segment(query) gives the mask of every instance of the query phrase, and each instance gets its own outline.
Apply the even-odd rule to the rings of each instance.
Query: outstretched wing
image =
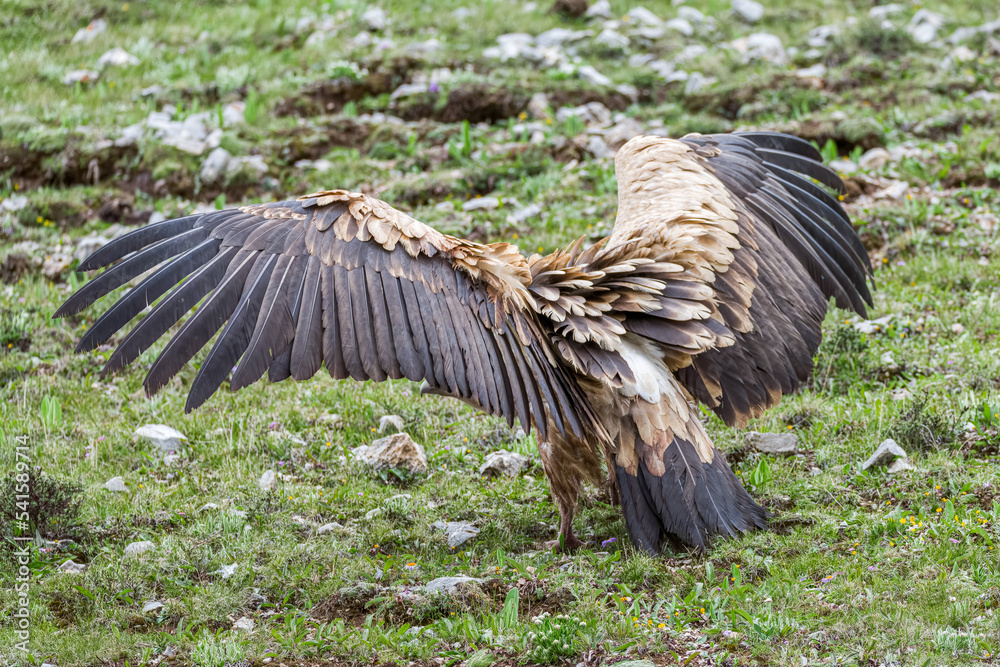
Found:
[[[676,374],[693,396],[715,410],[729,425],[741,425],[773,405],[807,379],[821,336],[821,325],[831,296],[840,307],[863,313],[872,300],[866,283],[871,274],[870,261],[843,208],[816,181],[842,192],[844,187],[837,175],[822,164],[819,153],[804,140],[776,133],[755,132],[726,135],[690,135],[678,141],[643,136],[624,146],[616,158],[619,178],[619,219],[608,247],[633,241],[647,247],[650,257],[671,270],[657,276],[665,286],[659,292],[677,294],[670,308],[658,306],[623,318],[623,328],[659,342]]]
[[[103,372],[116,371],[128,365],[197,306],[151,366],[144,382],[148,394],[155,393],[219,333],[193,383],[185,406],[188,412],[205,402],[228,377],[234,392],[268,374],[270,381],[310,378],[324,365],[334,378],[425,380],[436,392],[456,396],[529,429],[533,418],[544,439],[549,420],[559,429],[583,435],[586,403],[553,356],[524,285],[531,280],[526,263],[515,247],[504,244],[481,245],[446,236],[373,198],[344,191],[329,191],[290,201],[248,206],[160,222],[124,235],[98,250],[79,266],[82,271],[112,265],[67,300],[55,315],[71,316],[147,270],[156,269],[106,311],[84,335],[76,350],[97,348],[153,303],[152,309],[118,344]]]

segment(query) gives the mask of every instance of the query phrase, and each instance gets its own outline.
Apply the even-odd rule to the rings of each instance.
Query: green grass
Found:
[[[502,33],[588,26],[547,13],[548,2],[522,14],[507,3],[387,1],[393,47],[349,50],[366,3],[346,1],[326,10],[313,3],[71,2],[9,2],[0,21],[0,200],[26,195],[28,206],[0,218],[0,397],[2,562],[0,578],[0,664],[117,665],[334,664],[527,664],[539,662],[606,664],[629,657],[699,665],[796,664],[899,665],[990,664],[1000,650],[1000,285],[1000,147],[996,109],[964,94],[999,90],[1000,69],[984,38],[968,43],[981,57],[945,68],[947,50],[915,44],[897,30],[881,34],[865,20],[837,37],[822,87],[767,63],[745,65],[731,52],[714,47],[689,66],[718,81],[691,96],[617,57],[583,45],[579,57],[614,80],[638,88],[638,103],[557,70],[488,62],[481,54]],[[199,204],[236,205],[340,186],[373,192],[444,231],[483,240],[513,240],[529,253],[609,233],[616,211],[614,170],[572,143],[584,128],[554,117],[521,118],[518,110],[535,91],[570,106],[597,98],[673,135],[763,127],[794,132],[815,141],[831,159],[910,142],[923,153],[850,180],[846,203],[876,265],[874,318],[893,317],[867,335],[842,310],[829,313],[812,380],[749,428],[798,435],[802,456],[763,459],[706,410],[709,431],[757,500],[776,514],[773,530],[716,542],[706,555],[674,553],[653,559],[630,548],[619,512],[600,489],[586,490],[574,529],[591,546],[568,556],[545,550],[559,523],[533,440],[448,398],[422,397],[415,383],[365,384],[316,379],[220,392],[195,414],[182,413],[197,361],[151,400],[142,391],[143,368],[163,346],[158,343],[136,368],[100,379],[109,348],[74,356],[73,343],[111,301],[63,322],[50,316],[84,278],[67,271],[53,283],[34,262],[150,210],[176,216]],[[177,121],[207,110],[211,127],[233,101],[246,104],[242,122],[226,127],[221,144],[235,156],[262,155],[268,176],[201,183],[201,160],[146,136],[131,146],[108,146],[126,127],[171,104]],[[866,15],[869,3],[794,1],[770,7],[760,25],[747,27],[727,15],[728,1],[698,5],[719,24],[709,47],[762,29],[801,49],[791,68],[813,65],[802,53],[810,28]],[[17,443],[28,447],[40,541],[30,548],[30,654],[15,649],[16,567],[11,545]],[[370,472],[351,460],[351,450],[376,438],[380,416],[398,414],[429,456],[430,474],[404,481]],[[471,89],[473,98],[498,93],[510,115],[486,124],[439,121]],[[169,423],[190,439],[179,458],[166,462],[132,433],[146,423]],[[115,45],[140,58],[136,67],[104,70],[96,83],[65,86],[65,71],[86,67]],[[886,437],[907,448],[916,470],[893,475],[858,467]],[[942,32],[995,19],[995,2],[925,3],[950,21]],[[477,469],[490,452],[503,448],[523,453],[533,466],[516,479],[482,479]],[[437,96],[391,102],[396,86],[442,66],[454,71]],[[420,585],[451,574],[483,579],[454,597],[427,597]],[[473,522],[481,533],[456,550],[430,525],[437,520]],[[297,23],[327,11],[340,31],[317,45]],[[407,44],[434,36],[444,44],[438,52],[416,60],[404,58]],[[101,15],[110,28],[91,43],[71,43],[74,32]],[[689,41],[669,33],[646,50],[667,60]],[[503,208],[463,214],[460,204],[478,195],[501,197]],[[911,186],[900,202],[870,196],[893,178]],[[358,117],[376,111],[413,117],[410,124],[368,124]],[[512,223],[513,201],[543,205],[541,215]],[[257,481],[267,469],[279,472],[278,489],[264,494]],[[124,558],[125,545],[148,539],[155,550]],[[671,2],[642,2],[661,17],[676,16]],[[542,142],[531,143],[520,122],[539,122]],[[68,557],[87,566],[82,575],[58,572]],[[329,161],[326,172],[294,166],[303,159]],[[129,492],[109,493],[102,485],[121,476]],[[461,21],[450,12],[468,3],[474,14]],[[243,616],[253,621],[252,632],[232,628]],[[612,2],[622,16],[636,3]]]

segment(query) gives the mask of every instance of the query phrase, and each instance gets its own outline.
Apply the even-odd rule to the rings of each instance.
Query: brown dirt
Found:
[[[25,275],[33,269],[33,264],[27,255],[20,253],[12,253],[7,255],[0,265],[0,282],[7,284],[15,284]]]
[[[287,98],[277,104],[274,110],[275,115],[311,117],[337,113],[350,101],[356,102],[368,97],[374,97],[391,92],[400,85],[411,81],[411,71],[422,68],[423,64],[413,58],[400,57],[387,62],[375,61],[368,64],[369,73],[359,80],[346,77],[310,84],[293,96]]]
[[[557,13],[569,18],[579,18],[583,16],[587,10],[589,6],[588,0],[557,0],[550,9],[548,13]]]

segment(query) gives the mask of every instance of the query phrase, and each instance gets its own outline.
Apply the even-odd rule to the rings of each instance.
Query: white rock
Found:
[[[900,401],[909,400],[913,398],[913,394],[904,388],[899,388],[891,391],[890,396],[893,401]]]
[[[864,462],[861,466],[861,470],[866,470],[875,465],[886,465],[900,458],[906,460],[908,457],[907,453],[892,439],[885,439],[879,446],[869,459]]]
[[[122,477],[116,476],[107,481],[104,485],[105,489],[112,492],[129,492]]]
[[[698,58],[708,52],[708,48],[703,45],[699,44],[692,44],[684,47],[674,58],[673,63],[684,63]]]
[[[945,61],[951,65],[967,63],[976,60],[978,56],[977,53],[968,47],[961,45],[951,50]]]
[[[616,151],[629,140],[643,133],[643,127],[638,121],[633,118],[626,118],[608,130],[604,137],[605,142],[612,150]]]
[[[481,197],[468,200],[462,204],[462,210],[467,212],[483,210],[487,211],[494,210],[500,207],[501,203],[500,199],[497,197]]]
[[[854,323],[853,327],[857,331],[864,334],[871,334],[881,329],[884,329],[889,322],[893,319],[894,315],[890,314],[880,318],[869,320],[865,320]]]
[[[677,11],[677,17],[688,21],[691,25],[699,28],[705,25],[708,20],[704,13],[697,9],[686,5],[681,5]]]
[[[588,8],[584,16],[588,19],[603,19],[608,20],[612,18],[612,14],[610,2],[609,0],[598,0]]]
[[[529,219],[539,216],[544,210],[542,206],[536,203],[516,209],[508,217],[508,221],[513,224],[519,224]]]
[[[680,80],[685,82],[684,91],[685,95],[692,95],[698,92],[715,81],[714,78],[704,76],[701,72],[696,71],[689,74],[680,72],[676,72],[667,80]],[[679,74],[685,74],[685,78],[675,78]]]
[[[915,469],[915,467],[911,464],[907,458],[898,458],[888,465],[887,470],[888,474],[892,474]]]
[[[890,156],[889,152],[885,148],[877,147],[867,151],[859,158],[858,165],[861,169],[867,171],[879,169],[889,162]]]
[[[480,529],[471,524],[466,522],[450,522],[436,521],[430,527],[446,532],[449,547],[455,548],[463,544],[480,533]]]
[[[678,18],[671,19],[665,23],[665,27],[676,31],[685,36],[692,36],[694,33],[694,28],[690,22],[683,18]]]
[[[107,30],[107,24],[104,19],[98,18],[91,22],[84,28],[78,30],[72,39],[72,43],[86,43],[91,41],[99,35]]]
[[[827,69],[823,63],[818,63],[807,68],[801,68],[795,71],[796,77],[805,78],[821,78],[826,75]]]
[[[663,26],[663,21],[651,11],[643,7],[635,7],[627,11],[628,23],[638,25],[642,27],[650,27],[654,28]]]
[[[436,210],[446,213],[454,212],[455,208],[453,201],[443,201],[438,203],[434,206]]]
[[[794,433],[763,433],[750,431],[745,434],[745,440],[759,452],[774,455],[787,456],[791,456],[798,452],[798,436]]]
[[[965,330],[964,326],[960,323],[953,323],[950,328],[952,333],[956,335],[961,335]]]
[[[237,572],[239,567],[238,563],[234,563],[230,565],[224,565],[220,567],[220,569],[215,571],[209,574],[217,575],[216,574],[221,576],[221,578],[226,579],[230,577]]]
[[[515,59],[526,59],[534,62],[542,58],[540,52],[534,45],[534,38],[528,33],[508,33],[497,37],[497,46],[484,50],[484,55],[504,61]]]
[[[134,436],[145,440],[156,447],[161,453],[174,452],[179,451],[187,441],[186,436],[170,426],[159,424],[148,424],[135,429]]]
[[[435,593],[452,594],[462,585],[473,583],[479,584],[484,580],[465,576],[456,576],[452,577],[443,577],[437,578],[427,583],[424,588],[426,592],[431,594]]]
[[[254,621],[250,617],[243,616],[234,622],[232,628],[234,630],[246,632],[248,634],[253,632],[255,627]]]
[[[591,136],[588,140],[586,146],[586,150],[596,158],[607,159],[614,159],[616,152],[599,136]]]
[[[205,511],[218,510],[220,506],[218,504],[209,502],[200,508],[199,507],[199,511]]]
[[[30,201],[27,196],[18,194],[13,194],[0,202],[0,211],[7,211],[14,212],[25,209]]]
[[[388,21],[388,16],[385,10],[378,7],[370,7],[361,15],[360,19],[363,25],[370,31],[380,31],[386,28]]]
[[[353,451],[353,456],[360,461],[377,469],[394,468],[407,470],[413,473],[425,473],[427,469],[427,461],[425,452],[423,447],[417,443],[406,433],[399,433],[374,441],[371,445],[358,447]]]
[[[556,114],[556,117],[559,122],[564,122],[572,116],[579,117],[582,122],[588,127],[602,127],[610,124],[612,116],[611,111],[600,102],[592,102],[576,107],[564,107],[559,109]]]
[[[77,83],[90,83],[97,80],[99,77],[99,73],[91,70],[84,69],[68,71],[61,81],[67,85],[73,85]]]
[[[112,66],[121,67],[138,65],[140,61],[138,58],[130,54],[119,46],[112,49],[104,53],[97,61],[97,67],[102,68],[108,66]]]
[[[868,17],[879,21],[884,20],[891,16],[897,15],[905,10],[904,5],[892,3],[873,7],[868,12]]]
[[[788,56],[780,39],[775,35],[763,32],[759,32],[733,41],[731,45],[743,55],[743,60],[747,63],[758,60],[775,64],[785,64],[788,60]]]
[[[259,479],[258,484],[260,489],[265,492],[268,492],[276,488],[278,481],[275,471],[269,469],[265,471]]]
[[[421,42],[414,42],[408,43],[403,47],[405,52],[409,55],[420,58],[429,56],[439,51],[444,45],[436,38],[431,38]]]
[[[564,28],[554,28],[539,34],[535,38],[535,44],[542,47],[558,47],[564,44],[577,42],[592,36],[593,32],[589,30],[583,30],[577,31]]]
[[[224,127],[227,127],[241,123],[245,120],[245,115],[246,103],[241,101],[234,101],[223,106],[222,113],[222,123]]]
[[[227,174],[231,175],[239,173],[245,173],[258,178],[264,176],[268,171],[268,167],[262,155],[245,156],[233,157],[230,161],[227,168]]]
[[[602,74],[592,66],[588,65],[584,65],[577,69],[577,74],[580,79],[594,86],[605,87],[611,85],[612,81],[606,76]]]
[[[890,367],[897,366],[896,362],[893,355],[893,351],[887,351],[881,354],[880,363],[884,366]]]
[[[199,171],[202,182],[207,184],[216,182],[226,171],[232,156],[225,148],[217,147],[211,151],[202,163]]]
[[[429,83],[404,83],[399,86],[391,93],[390,98],[392,100],[419,94],[427,93],[430,89]]]
[[[746,23],[752,24],[756,23],[762,19],[764,12],[764,6],[754,0],[731,0],[731,9],[735,16]]]
[[[858,165],[850,160],[841,158],[837,159],[831,160],[828,166],[832,169],[840,174],[852,174],[858,172]]]
[[[814,48],[821,48],[827,45],[839,33],[841,29],[839,25],[821,25],[810,30],[807,36],[807,45]]]
[[[151,224],[162,221],[166,219],[165,215],[159,211],[153,211],[150,215],[147,224]]]
[[[316,533],[318,535],[328,534],[337,530],[342,530],[344,527],[340,523],[336,522],[332,522],[323,525],[317,528]]]
[[[148,540],[146,541],[132,542],[124,548],[124,557],[134,557],[152,550],[156,547],[153,542]]]
[[[68,559],[59,566],[59,570],[64,573],[71,574],[82,574],[85,570],[87,566],[84,564],[75,563],[72,559]]]
[[[102,236],[96,235],[89,235],[79,239],[73,252],[73,258],[82,262],[94,252],[108,243],[108,239]]]
[[[595,44],[603,46],[610,49],[623,49],[629,46],[629,38],[615,30],[610,28],[604,28],[597,36],[594,40]]]
[[[64,272],[69,268],[73,258],[71,254],[60,252],[55,252],[45,257],[43,262],[42,271],[43,275],[53,281],[59,280]]]
[[[156,600],[145,603],[142,609],[142,613],[146,614],[158,611],[164,608],[164,604],[157,600]]]
[[[918,43],[926,44],[932,42],[937,36],[938,30],[944,25],[946,20],[944,16],[928,9],[922,8],[917,11],[913,16],[907,26],[907,30]]]
[[[873,198],[877,200],[882,199],[901,200],[909,188],[909,184],[905,181],[895,180],[873,194]]]
[[[516,477],[529,466],[529,460],[520,454],[503,450],[499,450],[489,454],[479,468],[479,475],[487,477],[503,476],[510,477]]]

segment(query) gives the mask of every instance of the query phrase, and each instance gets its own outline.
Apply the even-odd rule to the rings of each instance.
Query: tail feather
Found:
[[[661,542],[665,539],[676,545],[692,546],[703,551],[713,535],[733,536],[755,529],[766,528],[768,513],[751,498],[734,475],[720,451],[716,450],[710,463],[701,462],[695,447],[684,438],[676,437],[663,453],[664,475],[655,476],[641,458],[634,476],[619,465],[614,465],[623,514],[631,540],[636,547],[653,554],[660,552]]]

